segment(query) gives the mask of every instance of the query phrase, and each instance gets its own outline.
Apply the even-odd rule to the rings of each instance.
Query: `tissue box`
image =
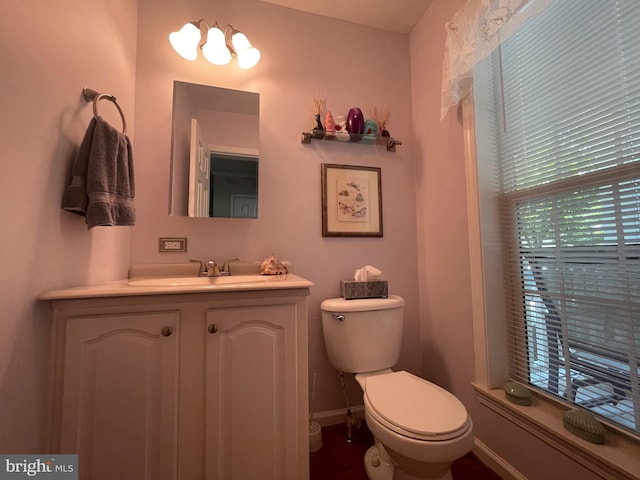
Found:
[[[341,280],[341,296],[347,300],[354,299],[377,298],[388,298],[388,281],[381,280],[361,282],[353,280]]]

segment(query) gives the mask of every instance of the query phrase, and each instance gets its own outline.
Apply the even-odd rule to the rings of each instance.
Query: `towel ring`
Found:
[[[125,136],[127,129],[126,124],[126,120],[123,111],[117,102],[116,97],[110,94],[104,93],[100,93],[95,90],[91,89],[87,87],[83,87],[83,96],[87,102],[93,101],[93,107],[94,117],[98,117],[97,104],[102,99],[106,99],[111,101],[116,107],[121,117],[123,127],[122,132]]]

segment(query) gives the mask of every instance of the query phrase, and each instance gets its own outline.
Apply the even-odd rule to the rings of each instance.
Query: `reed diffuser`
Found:
[[[390,137],[390,134],[386,127],[388,121],[390,116],[390,112],[385,109],[378,109],[376,106],[368,110],[370,115],[378,124],[378,136]]]
[[[318,95],[313,95],[313,102],[314,112],[315,116],[312,128],[312,133],[315,138],[322,138],[324,135],[324,129],[321,120],[321,115],[325,105],[325,100]]]

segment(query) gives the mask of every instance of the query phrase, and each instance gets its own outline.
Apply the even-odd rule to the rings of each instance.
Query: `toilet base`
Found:
[[[385,461],[380,454],[378,448],[374,445],[367,450],[364,457],[364,464],[366,473],[369,480],[394,480],[394,467],[389,461]]]
[[[407,473],[394,466],[386,451],[381,453],[376,444],[367,450],[364,457],[364,465],[368,480],[420,480],[424,479],[435,480],[453,480],[450,469],[446,469],[444,472],[439,468],[429,473],[423,472],[426,476],[414,476]]]

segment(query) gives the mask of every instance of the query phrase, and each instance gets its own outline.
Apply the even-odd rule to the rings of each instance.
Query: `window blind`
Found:
[[[625,429],[640,434],[640,149],[640,28],[640,2],[633,0],[555,0],[548,10],[529,22],[474,72],[474,89],[479,163],[496,175],[493,193],[483,204],[483,231],[492,210],[498,205],[502,243],[508,316],[511,320],[511,376],[571,403],[587,408]]]

